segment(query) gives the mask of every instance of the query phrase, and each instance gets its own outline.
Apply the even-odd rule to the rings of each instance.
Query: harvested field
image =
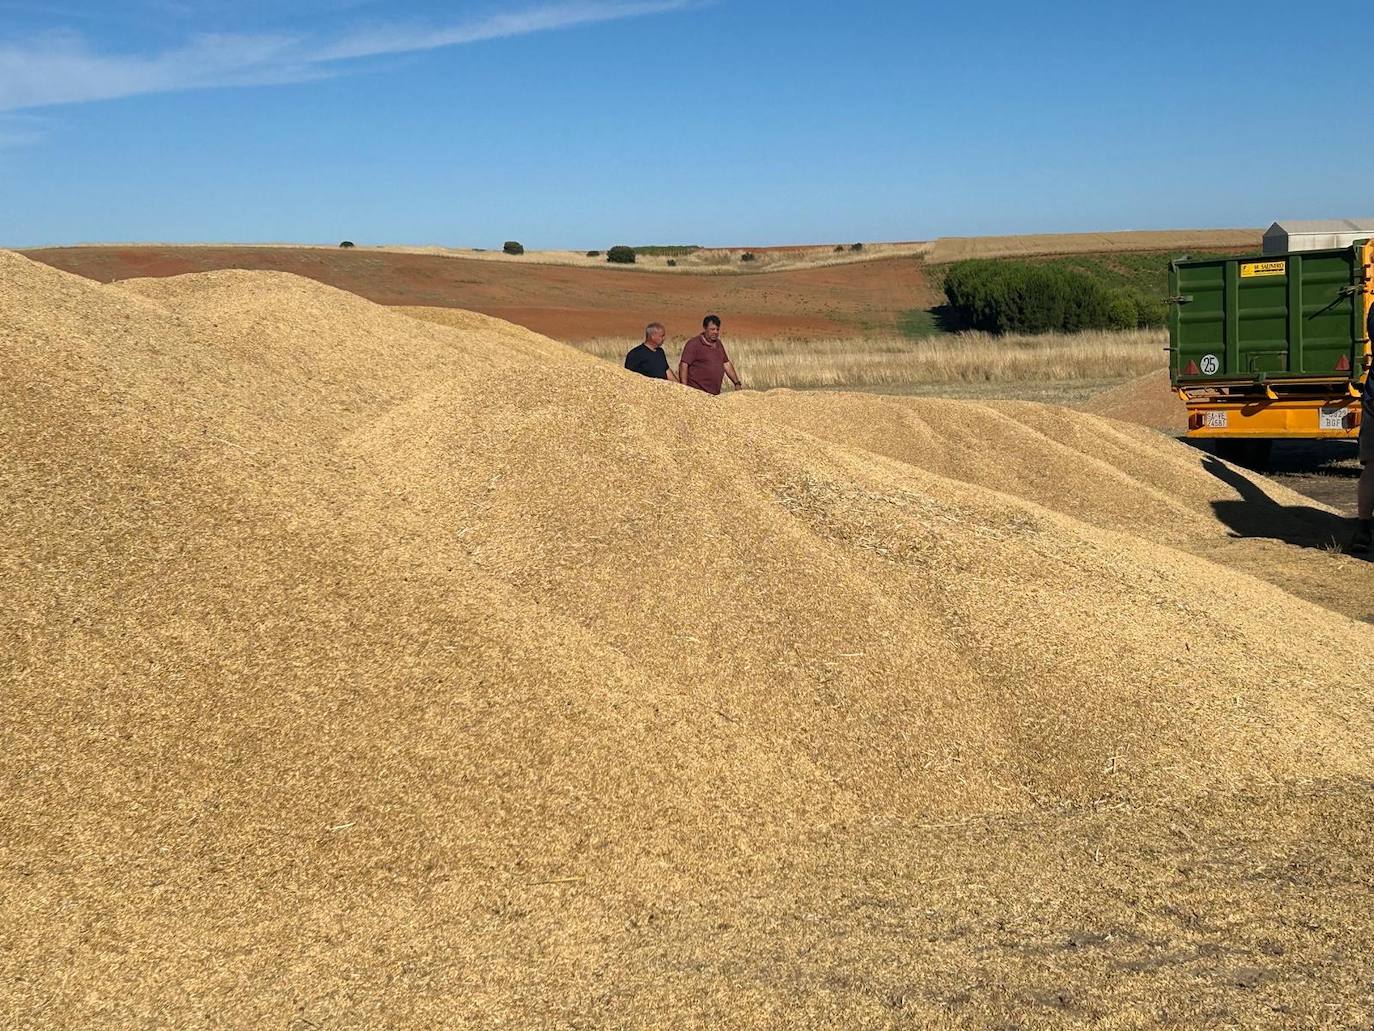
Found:
[[[867,243],[854,252],[847,243],[837,252],[834,244],[719,247],[673,246],[636,246],[637,261],[629,265],[614,265],[607,262],[604,245],[593,254],[580,250],[528,250],[518,255],[509,255],[498,249],[458,248],[429,245],[354,245],[352,253],[426,255],[514,265],[554,265],[681,275],[706,273],[718,275],[752,275],[764,270],[774,271],[826,267],[899,257],[923,257],[933,245],[929,241]],[[155,248],[161,250],[204,249],[281,249],[335,252],[337,247],[315,243],[211,244],[159,243],[148,242],[84,244],[24,252],[32,256],[51,251]],[[754,253],[756,259],[750,263],[740,262],[744,252]]]
[[[0,742],[0,1010],[14,1026],[436,1027],[1357,1026],[1373,1019],[1374,921],[1366,896],[1374,870],[1373,664],[1350,606],[1370,597],[1369,565],[1300,544],[1330,528],[1326,511],[1146,430],[1059,408],[776,392],[715,398],[633,376],[589,355],[476,313],[428,324],[295,275],[231,271],[103,286],[0,251],[4,615],[7,706]],[[1284,590],[1282,568],[1352,585],[1327,607]],[[1231,536],[1257,508],[1271,517],[1262,541]]]
[[[937,240],[924,255],[929,264],[943,264],[971,258],[1015,257],[1164,250],[1242,251],[1251,250],[1258,252],[1262,243],[1263,229],[1212,229],[1206,230],[1134,231],[1121,232],[972,237],[943,237]]]
[[[572,341],[611,336],[637,342],[647,321],[659,320],[684,339],[699,330],[702,317],[713,310],[723,314],[732,332],[758,336],[831,336],[896,331],[902,313],[936,303],[938,297],[926,283],[920,260],[912,257],[740,276],[638,274],[629,268],[581,268],[423,254],[355,250],[291,248],[141,246],[68,248],[27,252],[34,259],[101,282],[229,269],[293,272],[385,305],[460,308],[496,316],[561,340]]]
[[[900,258],[920,258],[937,265],[968,258],[1048,256],[1093,253],[1123,253],[1177,249],[1230,251],[1260,248],[1263,229],[1189,229],[1181,230],[1042,234],[972,237],[942,237],[932,241],[863,242],[859,251],[852,250],[850,241],[829,244],[677,248],[649,247],[632,266],[615,266],[616,271],[654,272],[674,275],[715,274],[752,275],[764,271],[800,270]],[[432,256],[513,266],[550,265],[607,270],[606,245],[599,245],[594,256],[582,250],[528,250],[515,257],[497,249],[459,248],[436,246],[388,244],[355,246],[354,254]],[[27,255],[43,260],[57,253],[118,250],[171,252],[187,250],[304,250],[332,255],[338,248],[309,243],[245,244],[180,244],[144,242],[82,245],[27,251]],[[753,263],[743,263],[739,260],[746,251],[756,255]]]

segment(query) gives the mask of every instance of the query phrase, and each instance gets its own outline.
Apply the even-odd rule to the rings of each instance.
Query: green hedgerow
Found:
[[[1124,329],[1156,324],[1162,317],[1162,307],[1127,289],[1114,289],[1077,270],[1025,262],[978,259],[955,263],[945,271],[944,288],[949,307],[956,320],[972,328],[997,334],[1020,333],[1074,332],[1097,329]]]

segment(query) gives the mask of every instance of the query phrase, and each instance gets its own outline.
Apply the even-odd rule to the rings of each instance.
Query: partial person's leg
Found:
[[[1368,554],[1374,546],[1374,528],[1371,524],[1371,519],[1374,515],[1374,419],[1362,423],[1359,441],[1359,456],[1363,467],[1357,490],[1357,523],[1348,550],[1355,554]]]

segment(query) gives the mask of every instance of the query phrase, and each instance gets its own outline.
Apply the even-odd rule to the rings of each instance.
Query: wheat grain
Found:
[[[0,251],[0,628],[0,861],[0,1012],[12,1027],[982,1027],[1043,1018],[1049,1022],[1363,1026],[1370,1018],[1364,957],[1374,950],[1368,627],[1288,593],[1288,575],[1309,567],[1334,605],[1369,595],[1352,559],[1230,537],[1227,513],[1267,495],[1275,534],[1310,521],[1301,499],[1261,479],[1212,475],[1197,453],[1150,431],[1059,408],[773,391],[712,397],[649,379],[478,314],[433,326],[291,275],[227,272],[101,287]],[[1275,988],[1247,969],[1242,992],[1219,962],[1263,962]]]

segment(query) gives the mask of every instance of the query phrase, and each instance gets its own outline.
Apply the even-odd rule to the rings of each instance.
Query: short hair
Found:
[[[714,324],[718,329],[721,325],[721,320],[719,316],[714,314],[708,314],[703,320],[702,325],[704,329]]]
[[[655,330],[663,330],[666,332],[665,328],[662,323],[656,322],[651,322],[645,326],[645,338],[649,337],[653,332]]]

